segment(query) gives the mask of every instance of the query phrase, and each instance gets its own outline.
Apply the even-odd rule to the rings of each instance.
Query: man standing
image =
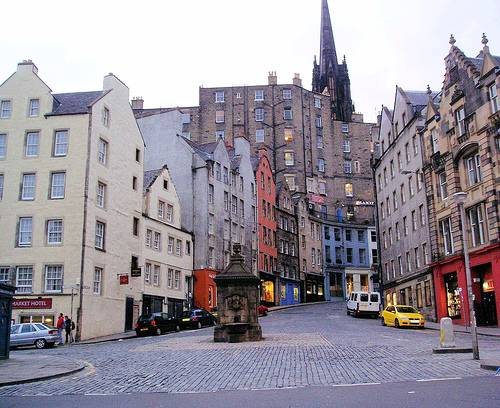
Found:
[[[65,318],[64,322],[64,326],[66,335],[66,343],[70,343],[73,341],[72,336],[72,332],[71,334],[72,328],[72,324],[73,324],[70,318],[67,315],[63,317]]]
[[[56,327],[58,331],[59,342],[59,346],[60,345],[64,344],[62,334],[63,329],[65,325],[64,317],[62,313],[60,313],[60,314],[57,321]]]

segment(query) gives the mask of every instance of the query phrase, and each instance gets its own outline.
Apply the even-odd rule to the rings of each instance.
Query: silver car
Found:
[[[11,347],[33,345],[38,349],[42,349],[46,347],[52,347],[59,341],[58,332],[56,328],[40,323],[24,323],[11,326],[10,343]]]

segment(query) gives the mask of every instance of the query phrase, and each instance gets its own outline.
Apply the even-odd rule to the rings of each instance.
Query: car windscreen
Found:
[[[369,297],[368,294],[360,294],[360,301],[363,302],[368,302]]]
[[[139,321],[147,321],[151,320],[153,316],[150,314],[144,314],[139,317]]]
[[[397,307],[397,311],[400,313],[418,313],[413,307],[405,306],[400,306],[402,307]]]

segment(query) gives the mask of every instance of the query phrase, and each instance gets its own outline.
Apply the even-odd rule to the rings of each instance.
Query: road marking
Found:
[[[418,382],[425,382],[438,381],[455,380],[459,380],[463,378],[459,377],[450,377],[448,378],[439,378],[423,379],[415,380]]]
[[[362,386],[375,385],[379,385],[382,383],[378,382],[375,382],[371,383],[364,383],[346,384],[336,384],[332,386],[334,387],[345,387]]]
[[[408,394],[415,394],[415,391],[409,391]]]
[[[104,396],[109,395],[111,394],[101,393],[86,393],[83,395],[88,396]]]

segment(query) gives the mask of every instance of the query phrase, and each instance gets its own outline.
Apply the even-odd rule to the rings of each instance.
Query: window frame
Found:
[[[64,199],[65,197],[65,192],[66,172],[64,171],[55,171],[50,173],[49,199],[54,200]],[[63,181],[62,185],[56,185],[54,182],[54,177],[62,175],[62,181]],[[62,188],[62,196],[61,194],[57,195],[55,193],[55,188],[60,189]]]
[[[62,218],[52,218],[47,220],[46,225],[46,244],[49,246],[59,246],[63,244],[64,232],[64,222]],[[56,236],[60,236],[60,240],[55,241],[51,238],[51,234]],[[58,228],[59,226],[55,225],[56,222],[60,224],[60,230],[56,229],[56,227]]]
[[[64,271],[64,266],[61,264],[49,264],[44,266],[44,293],[63,293]],[[49,268],[59,268],[60,272],[60,277],[56,276],[49,279],[48,274],[49,272]],[[48,289],[49,280],[56,281],[52,284],[56,289]],[[60,281],[59,287],[58,289],[57,281]]]

